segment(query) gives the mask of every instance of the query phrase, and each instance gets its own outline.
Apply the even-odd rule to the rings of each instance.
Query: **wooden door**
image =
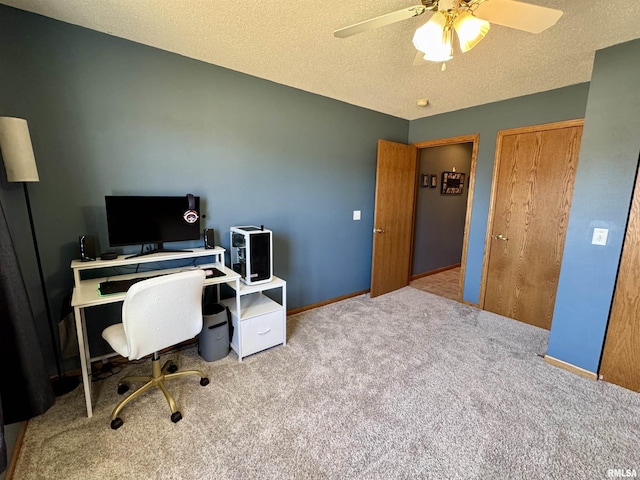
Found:
[[[410,272],[416,180],[417,158],[417,147],[380,140],[378,146],[373,243],[371,286],[371,298],[408,285]]]
[[[640,393],[640,277],[638,273],[640,269],[640,183],[637,178],[623,249],[612,307],[606,336],[600,372],[604,381],[614,383]]]
[[[577,120],[499,132],[496,148],[496,162],[494,168],[493,188],[485,253],[483,284],[483,309],[550,330],[561,264],[582,132],[583,120]]]

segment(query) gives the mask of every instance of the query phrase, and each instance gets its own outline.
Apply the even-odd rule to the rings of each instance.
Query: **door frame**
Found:
[[[486,293],[486,287],[489,263],[489,259],[491,246],[491,234],[493,230],[493,225],[495,217],[495,204],[498,186],[496,181],[499,171],[503,137],[510,135],[515,135],[539,132],[564,128],[568,128],[584,126],[584,119],[573,119],[564,121],[500,130],[497,135],[496,140],[494,162],[491,184],[491,190],[484,249],[478,308],[484,309]]]
[[[418,154],[415,161],[419,163],[420,155],[420,151],[427,148],[467,143],[473,143],[470,170],[468,176],[468,189],[463,240],[460,275],[458,289],[458,301],[470,305],[477,306],[474,304],[463,300],[464,281],[466,273],[466,267],[471,215],[474,193],[478,150],[480,134],[461,135],[460,136],[414,143],[412,145],[418,148]],[[417,194],[417,190],[414,198],[413,211],[413,223],[415,227]],[[410,273],[413,259],[413,252],[415,247],[412,235],[412,244],[409,269]],[[411,281],[409,277],[407,284]]]

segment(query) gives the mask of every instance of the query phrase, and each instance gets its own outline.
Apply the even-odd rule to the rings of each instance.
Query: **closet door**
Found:
[[[628,225],[626,233],[618,276],[600,370],[600,374],[605,381],[613,383],[635,391],[640,392],[640,275],[640,214],[640,182],[636,179]]]
[[[550,330],[567,227],[582,132],[582,120],[569,121],[501,131],[498,135],[492,197],[485,253],[485,270],[481,294],[483,309],[546,329]]]

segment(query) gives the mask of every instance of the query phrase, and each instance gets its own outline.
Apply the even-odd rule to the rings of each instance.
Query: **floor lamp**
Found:
[[[8,182],[21,182],[23,186],[30,225],[46,312],[58,377],[51,383],[56,396],[60,396],[74,389],[79,383],[78,377],[63,377],[60,354],[54,328],[39,251],[27,186],[27,182],[38,182],[39,178],[27,122],[23,119],[11,117],[0,117],[0,147],[7,175]]]

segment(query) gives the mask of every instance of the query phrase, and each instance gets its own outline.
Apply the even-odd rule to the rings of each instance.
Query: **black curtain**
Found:
[[[0,472],[5,471],[7,464],[7,455],[4,437],[4,425],[26,420],[45,412],[55,401],[39,341],[36,332],[34,319],[24,282],[10,235],[3,207],[0,203]]]

